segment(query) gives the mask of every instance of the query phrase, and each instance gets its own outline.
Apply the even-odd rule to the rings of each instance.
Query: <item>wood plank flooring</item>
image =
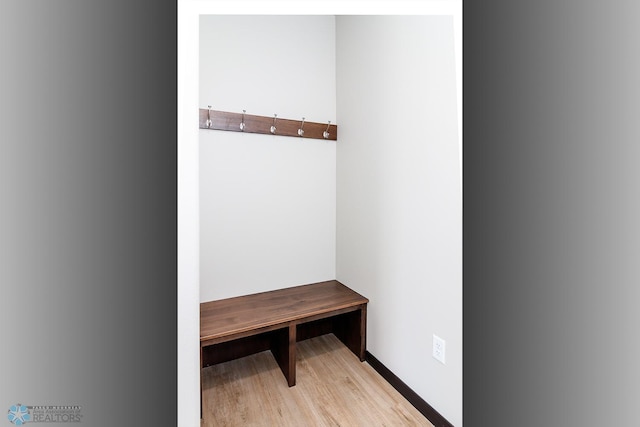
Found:
[[[239,426],[317,427],[332,426],[350,427],[395,426],[434,426],[366,363],[360,362],[357,357],[332,334],[328,334],[298,343],[297,366],[297,386],[289,388],[277,364],[269,351],[264,352],[205,368],[202,375],[203,395],[203,426]]]

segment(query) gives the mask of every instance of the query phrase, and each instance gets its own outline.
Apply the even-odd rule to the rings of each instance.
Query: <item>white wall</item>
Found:
[[[336,141],[330,141],[207,130],[200,131],[200,302],[326,280],[335,279]],[[272,116],[318,122],[335,121],[335,16],[239,16],[205,15],[200,18],[200,108],[212,105],[213,109],[259,115]]]
[[[178,27],[178,136],[178,266],[178,349],[178,399],[177,403],[178,415],[177,427],[198,426],[200,415],[200,395],[199,306],[199,178],[198,170],[199,156],[198,131],[194,123],[194,106],[198,105],[197,71],[198,51],[198,16],[193,7],[193,2],[179,2]]]
[[[368,325],[368,350],[454,425],[462,426],[462,229],[459,151],[457,135],[453,21],[451,17],[408,16],[338,16],[336,20],[337,111],[340,133],[337,149],[337,279],[370,298]],[[446,340],[446,365],[431,357],[433,333]]]

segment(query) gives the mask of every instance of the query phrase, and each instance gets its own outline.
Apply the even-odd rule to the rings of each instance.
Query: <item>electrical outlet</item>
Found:
[[[433,334],[433,357],[437,360],[444,364],[445,364],[445,340]]]

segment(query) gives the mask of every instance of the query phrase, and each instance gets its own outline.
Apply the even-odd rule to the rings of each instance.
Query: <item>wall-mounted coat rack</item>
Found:
[[[226,112],[207,109],[199,109],[199,129],[207,129],[253,133],[287,136],[302,138],[307,138],[331,140],[337,141],[337,125],[332,125],[330,121],[326,123],[306,122],[303,117],[299,120],[283,119],[279,118],[274,113],[274,117],[252,115],[241,113]]]

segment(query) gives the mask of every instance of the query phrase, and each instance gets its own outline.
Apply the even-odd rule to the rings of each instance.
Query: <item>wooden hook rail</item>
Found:
[[[274,125],[274,117],[252,115],[240,113],[227,112],[204,109],[199,109],[199,129],[208,129],[252,133],[286,136],[301,138],[324,139],[337,141],[337,125],[324,123],[310,122],[300,120],[282,119],[277,117]],[[300,136],[298,130],[302,127],[304,134]],[[271,132],[271,126],[275,126],[275,133]],[[326,139],[323,134],[328,130],[328,136]],[[208,127],[207,121],[210,117],[211,123]],[[241,128],[241,123],[244,123],[244,129]]]

